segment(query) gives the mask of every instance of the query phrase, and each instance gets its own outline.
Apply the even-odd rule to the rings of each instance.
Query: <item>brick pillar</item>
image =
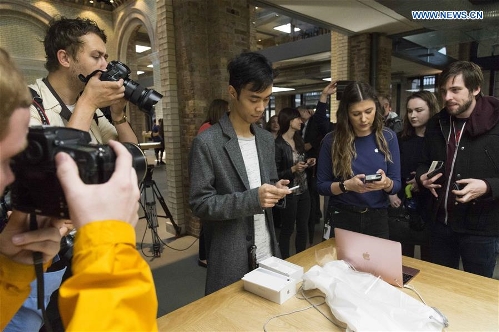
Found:
[[[182,233],[189,233],[189,227],[186,218],[187,203],[185,200],[185,193],[188,189],[183,186],[183,175],[186,164],[184,160],[184,151],[182,147],[180,112],[177,90],[177,74],[175,36],[175,32],[173,20],[172,0],[157,0],[157,16],[163,18],[157,21],[157,37],[162,91],[159,92],[164,96],[161,101],[163,112],[166,168],[168,189],[165,197],[167,205],[175,221],[182,229]],[[170,232],[175,233],[174,229],[169,229]]]
[[[162,80],[168,75],[172,81],[170,85],[178,87],[176,91],[171,90],[172,98],[175,94],[175,109],[169,112],[168,98],[164,98],[163,108],[164,112],[174,118],[173,128],[168,128],[168,121],[164,130],[170,130],[169,134],[165,132],[166,138],[174,144],[175,151],[166,151],[168,161],[172,164],[167,164],[168,182],[175,184],[178,212],[185,222],[185,232],[192,234],[198,234],[200,226],[199,221],[193,217],[188,205],[189,174],[188,169],[188,156],[192,141],[205,117],[207,108],[213,99],[220,98],[228,100],[228,82],[227,63],[241,52],[250,50],[250,7],[247,0],[190,0],[166,1],[166,6],[161,6],[162,1],[157,0],[158,8],[168,8],[167,17],[168,29],[158,30],[158,36],[165,39],[165,46],[160,46]],[[170,65],[171,70],[167,75],[164,68]],[[165,25],[164,19],[157,24]],[[158,10],[158,17],[162,17]],[[167,32],[171,35],[164,36]]]
[[[293,96],[291,95],[276,95],[275,98],[275,114],[277,114],[284,108],[289,107],[293,107],[293,101],[292,103]]]
[[[391,40],[385,36],[377,34],[360,34],[362,35],[352,36],[349,41],[350,75],[351,79],[359,81],[363,81],[371,84],[372,80],[376,80],[374,88],[380,93],[390,93],[391,71]],[[371,66],[375,66],[375,78],[372,77]],[[374,51],[372,45],[378,45]],[[376,59],[375,63],[371,60]]]
[[[349,80],[348,52],[348,36],[337,32],[331,31],[331,80]],[[332,94],[330,105],[330,118],[332,122],[336,122],[336,112],[340,102],[336,100],[336,96]]]
[[[383,35],[378,35],[378,42],[376,70],[376,84],[375,89],[380,93],[388,93],[392,95],[396,95],[396,91],[392,91],[391,82],[391,63],[392,43],[391,39]],[[392,101],[392,106],[393,110],[397,110],[395,106]],[[397,98],[392,98],[393,101]]]

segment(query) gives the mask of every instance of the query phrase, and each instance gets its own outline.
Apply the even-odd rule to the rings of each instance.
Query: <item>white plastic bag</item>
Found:
[[[442,319],[434,309],[411,297],[395,287],[370,274],[354,271],[342,260],[328,262],[322,267],[316,265],[303,275],[303,286],[305,290],[317,288],[325,294],[327,303],[335,317],[347,325],[347,331],[441,331],[444,327]]]

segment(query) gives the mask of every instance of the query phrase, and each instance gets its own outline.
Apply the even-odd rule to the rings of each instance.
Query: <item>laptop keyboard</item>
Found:
[[[413,277],[414,276],[406,273],[403,273],[403,284],[405,284],[410,281]]]

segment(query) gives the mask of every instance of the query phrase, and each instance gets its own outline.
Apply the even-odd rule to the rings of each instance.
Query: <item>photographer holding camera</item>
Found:
[[[71,19],[59,16],[50,22],[44,41],[44,46],[47,60],[45,66],[48,71],[48,77],[35,80],[35,84],[30,85],[34,102],[30,109],[31,115],[30,126],[46,124],[53,126],[67,127],[89,132],[93,144],[107,144],[111,139],[123,142],[138,143],[137,137],[127,121],[124,110],[126,104],[124,78],[106,79],[105,70],[108,65],[106,45],[107,37],[94,21],[82,18]],[[6,329],[7,332],[21,331],[26,325],[26,321],[39,322],[32,325],[41,324],[41,317],[33,314],[37,312],[34,304],[28,300]],[[49,268],[49,272],[45,273],[46,284],[45,291],[47,305],[52,293],[57,290],[63,279],[70,271],[65,271],[69,262],[61,261],[54,267]],[[109,107],[112,125],[100,108]],[[80,79],[79,75],[88,77],[86,83]],[[53,305],[49,311],[56,311],[57,306]],[[32,294],[36,294],[36,285],[34,285]]]
[[[134,227],[138,220],[138,201],[140,194],[137,184],[137,173],[132,167],[132,156],[122,144],[110,140],[109,145],[117,155],[114,173],[106,183],[87,185],[80,179],[76,163],[68,154],[58,153],[55,157],[58,177],[63,189],[73,224],[78,231],[76,235],[72,268],[73,276],[64,282],[60,290],[60,309],[66,331],[77,330],[142,330],[152,331],[157,330],[156,318],[157,302],[151,270],[135,248],[135,236]],[[62,221],[37,216],[37,230],[31,230],[28,215],[14,210],[0,236],[0,330],[4,328],[30,292],[30,284],[34,279],[33,252],[42,252],[45,270],[59,250],[61,237],[66,231]],[[0,188],[1,192],[16,179],[10,167],[10,160],[25,148],[29,117],[28,108],[32,100],[21,74],[7,53],[0,47]],[[24,330],[34,330],[28,321],[24,321]]]
[[[92,143],[106,143],[111,139],[116,139],[122,142],[138,143],[137,137],[128,123],[124,110],[126,103],[124,81],[121,77],[117,81],[101,80],[102,72],[97,72],[85,83],[77,76],[82,75],[86,77],[97,70],[105,71],[108,64],[107,60],[106,45],[107,37],[94,21],[82,18],[72,19],[61,17],[51,21],[44,40],[44,44],[47,60],[45,66],[49,73],[46,78],[36,80],[36,83],[30,86],[42,99],[44,114],[40,114],[36,107],[31,106],[31,126],[44,124],[44,116],[52,126],[64,126],[91,132]],[[99,108],[110,106],[112,125]]]

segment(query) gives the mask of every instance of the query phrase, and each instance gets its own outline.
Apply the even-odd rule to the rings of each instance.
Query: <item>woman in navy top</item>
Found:
[[[362,82],[352,82],[345,89],[337,111],[337,123],[334,131],[326,135],[323,141],[319,157],[317,173],[318,187],[319,194],[329,196],[329,209],[332,209],[332,224],[337,227],[379,237],[388,238],[389,233],[387,208],[389,204],[388,195],[397,193],[401,189],[399,148],[396,135],[391,129],[384,127],[382,112],[376,93],[370,85]],[[380,174],[380,180],[369,183],[365,181],[367,175]]]

